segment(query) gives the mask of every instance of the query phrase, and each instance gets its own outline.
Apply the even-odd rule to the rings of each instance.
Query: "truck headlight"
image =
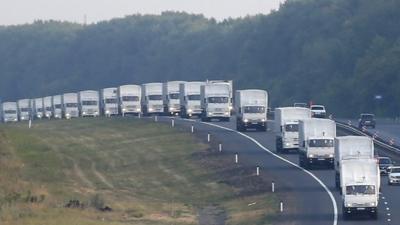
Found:
[[[191,109],[186,110],[189,112],[187,113],[190,113],[194,111]]]
[[[266,118],[265,120],[264,118],[260,121],[265,122],[266,122]]]
[[[142,110],[139,108],[137,108],[136,111],[139,112]]]
[[[26,118],[23,116],[22,115],[21,120],[24,120]]]
[[[122,111],[125,112],[126,110],[126,108],[123,108]]]
[[[16,117],[14,120],[15,122],[19,120],[17,119]]]
[[[368,205],[372,206],[375,206],[375,202],[372,202]]]
[[[210,112],[208,112],[208,115],[211,116],[213,114]]]
[[[329,154],[329,158],[333,158],[335,156],[333,154]]]
[[[351,207],[353,205],[351,203],[347,203],[346,205],[347,207]]]
[[[83,115],[87,115],[86,114],[85,110],[84,112],[82,112]]]
[[[232,110],[234,108],[231,106],[229,106],[229,110]]]
[[[172,111],[176,109],[174,107],[170,107],[169,110]]]
[[[313,158],[315,156],[313,154],[309,154],[308,156],[309,158]]]
[[[153,110],[153,108],[149,108],[149,112],[152,112]]]
[[[110,111],[108,110],[106,110],[106,114],[110,114]]]
[[[244,119],[244,122],[247,123],[250,121],[248,119]]]
[[[96,115],[100,114],[96,111],[96,112],[93,113]]]
[[[225,112],[225,115],[229,115],[229,112]]]

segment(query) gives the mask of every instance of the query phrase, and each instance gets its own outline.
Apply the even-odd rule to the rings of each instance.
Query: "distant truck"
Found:
[[[79,113],[78,94],[76,93],[64,93],[62,97],[62,109],[64,118],[68,119],[75,118],[79,117]]]
[[[37,98],[33,99],[33,115],[35,118],[40,119],[44,117],[44,113],[43,98]]]
[[[212,84],[224,84],[228,85],[229,89],[230,96],[229,99],[229,108],[232,112],[233,108],[233,81],[231,80],[207,80],[207,83]]]
[[[161,115],[165,113],[164,111],[163,100],[163,84],[161,83],[147,83],[142,85],[142,107],[143,115],[147,116],[150,115]]]
[[[13,122],[17,122],[18,120],[18,110],[17,103],[15,102],[3,102],[1,106],[2,114],[2,120],[4,123]]]
[[[31,104],[31,100],[29,99],[22,99],[17,101],[18,111],[19,121],[26,121],[30,119],[31,117],[31,111],[32,113]]]
[[[52,97],[52,103],[53,113],[53,117],[57,119],[61,119],[62,117],[62,95],[56,95]]]
[[[268,95],[267,91],[261,90],[251,89],[246,90],[237,90],[235,96],[235,102],[236,122],[236,126],[238,131],[244,131],[250,128],[254,128],[261,131],[267,131],[267,113],[266,111],[268,107]]]
[[[342,209],[343,217],[346,221],[352,214],[369,214],[373,219],[377,219],[378,215],[379,194],[380,188],[380,174],[376,159],[350,159],[348,160],[343,160],[341,163],[340,179],[342,196],[342,202],[343,206]]]
[[[44,97],[43,100],[44,112],[44,116],[49,119],[51,118],[53,114],[52,103],[52,96],[46,96],[48,97]]]
[[[80,91],[78,94],[78,98],[80,111],[80,115],[83,117],[96,117],[100,115],[99,96],[99,92],[94,90],[88,90],[84,91]]]
[[[179,89],[181,84],[186,83],[183,81],[170,81],[163,83],[163,89],[162,94],[163,92],[163,98],[164,112],[165,112],[169,115],[177,115],[179,114],[181,109],[180,100],[180,94]]]
[[[118,88],[119,108],[120,113],[124,116],[124,115],[129,114],[140,114],[142,110],[141,107],[142,93],[142,89],[140,85],[123,85]]]
[[[297,150],[299,147],[299,120],[311,118],[311,112],[309,108],[297,107],[284,107],[280,108],[276,108],[274,115],[275,119],[274,126],[274,130],[276,134],[276,149],[277,153],[286,152],[290,150]]]
[[[208,83],[201,86],[201,93],[200,91],[201,99],[201,106],[202,110],[201,119],[203,121],[209,121],[213,119],[217,119],[221,121],[229,121],[231,116],[230,103],[230,88],[228,84],[222,83]]]
[[[118,105],[118,89],[113,87],[111,88],[106,88],[101,90],[101,109],[102,115],[106,116],[107,117],[115,116],[119,114]]]
[[[341,189],[340,177],[341,165],[343,161],[355,159],[374,159],[374,146],[373,139],[369,137],[365,136],[343,136],[341,137],[336,137],[335,140],[335,184],[337,189]]]
[[[200,116],[202,111],[201,109],[201,105],[200,92],[201,86],[205,84],[205,82],[185,82],[180,84],[179,88],[180,92],[180,104],[181,108],[180,110],[180,114],[182,118],[189,118],[193,116]]]
[[[323,165],[327,166],[332,169],[334,168],[334,142],[336,135],[336,124],[333,120],[312,118],[313,119],[306,119],[300,120],[299,125],[299,165],[304,168],[308,168],[313,165]]]

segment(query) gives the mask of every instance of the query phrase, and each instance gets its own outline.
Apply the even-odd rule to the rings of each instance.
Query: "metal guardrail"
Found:
[[[379,145],[379,146],[395,153],[400,154],[400,146],[394,143],[390,143],[390,141],[385,140],[377,136],[373,133],[367,131],[363,131],[354,126],[338,121],[336,121],[337,126],[341,128],[351,132],[359,135],[368,136],[373,138],[375,144]]]

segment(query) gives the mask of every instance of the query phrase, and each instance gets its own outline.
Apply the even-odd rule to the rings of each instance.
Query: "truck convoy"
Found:
[[[52,97],[53,115],[53,117],[57,119],[61,119],[62,117],[62,95],[56,95]]]
[[[44,97],[43,100],[44,112],[44,116],[49,119],[51,118],[53,114],[52,103],[52,97],[50,96],[46,96],[48,97]]]
[[[64,118],[69,119],[79,117],[78,98],[78,94],[76,93],[64,93],[62,97],[62,104],[63,114]]]
[[[377,161],[374,157],[374,147],[372,138],[361,136],[344,136],[335,139],[335,182],[337,187],[342,195],[342,200],[343,206],[342,210],[344,219],[348,219],[351,215],[356,214],[366,213],[370,214],[373,219],[377,219],[378,213],[379,194],[380,186],[380,173]]]
[[[142,110],[141,108],[142,94],[141,86],[139,85],[123,85],[118,88],[119,108],[119,112],[124,116],[127,114],[140,114]]]
[[[178,115],[180,112],[181,107],[180,102],[180,91],[179,93],[180,84],[185,83],[184,81],[171,81],[163,83],[163,98],[164,112],[165,112],[170,115]]]
[[[180,110],[180,114],[182,118],[189,118],[193,116],[200,116],[202,111],[201,108],[200,92],[201,86],[205,84],[205,82],[185,82],[180,84],[179,88],[180,92],[180,104],[181,108]]]
[[[274,130],[276,134],[276,149],[277,153],[287,152],[287,151],[297,149],[299,148],[299,120],[311,118],[311,112],[309,108],[297,107],[284,107],[280,108],[275,108],[275,115]]]
[[[161,115],[164,114],[163,99],[163,92],[162,94],[163,88],[163,84],[161,83],[147,83],[142,85],[142,109],[143,113],[145,116],[153,114],[157,115]]]
[[[19,121],[26,121],[30,119],[31,115],[31,110],[32,112],[31,105],[31,100],[29,99],[20,99],[22,100],[18,100],[17,103],[18,111]]]
[[[268,107],[268,93],[263,90],[250,89],[248,90],[237,90],[235,96],[235,110],[237,117],[236,122],[236,126],[238,131],[244,131],[250,128],[254,128],[261,131],[267,131],[267,113],[266,111]]]
[[[80,113],[82,117],[95,117],[99,116],[100,112],[99,101],[99,92],[97,91],[91,90],[88,90],[84,91],[80,91],[78,94],[78,99],[79,103]]]
[[[300,120],[299,125],[299,165],[304,168],[308,168],[313,165],[323,164],[333,169],[334,167],[334,140],[336,136],[336,124],[333,120],[327,119],[321,119],[313,118],[311,119],[306,119]]]
[[[229,121],[231,116],[230,103],[230,87],[225,83],[208,83],[201,86],[201,94],[200,92],[201,100],[201,106],[202,110],[201,119],[203,121],[209,121],[212,119],[218,119],[221,121]]]
[[[104,115],[107,117],[109,117],[114,116],[119,114],[118,105],[118,89],[116,88],[106,88],[101,90],[101,107],[102,115]]]
[[[37,98],[33,100],[33,109],[34,117],[38,119],[39,119],[43,118],[44,114],[43,99],[44,98]]]
[[[1,107],[2,112],[2,116],[3,120],[4,123],[11,122],[17,122],[18,120],[18,110],[17,103],[15,102],[6,102],[2,103],[2,109]]]

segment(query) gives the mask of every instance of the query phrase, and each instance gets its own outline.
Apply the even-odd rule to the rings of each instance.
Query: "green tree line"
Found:
[[[278,9],[267,15],[260,15],[236,19],[228,19],[220,22],[198,15],[176,12],[165,12],[161,15],[134,15],[88,25],[51,21],[37,21],[32,24],[0,27],[0,95],[3,101],[26,97],[30,98],[86,89],[97,89],[129,83],[142,83],[156,81],[179,80],[233,79],[235,88],[261,88],[269,91],[272,106],[290,105],[294,102],[314,102],[326,105],[329,111],[338,116],[354,116],[361,112],[374,112],[381,116],[399,116],[400,105],[400,0],[289,0]]]

